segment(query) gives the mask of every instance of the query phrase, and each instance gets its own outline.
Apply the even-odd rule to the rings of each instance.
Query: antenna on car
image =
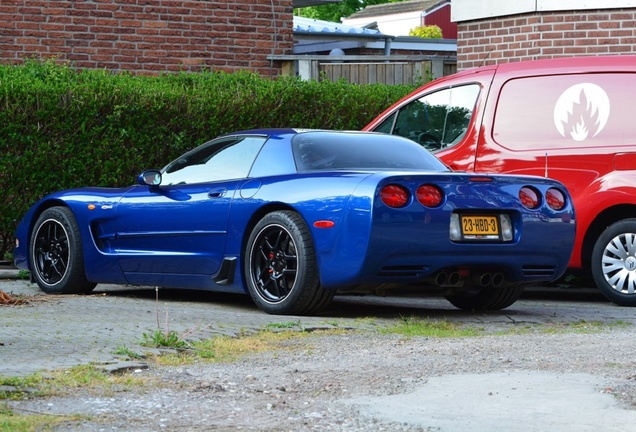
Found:
[[[487,59],[489,58],[491,53],[494,49],[496,47],[492,47],[487,53],[485,57],[483,59],[479,67],[482,67]]]

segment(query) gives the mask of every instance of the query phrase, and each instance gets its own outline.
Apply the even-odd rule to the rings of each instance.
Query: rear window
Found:
[[[383,134],[364,132],[336,133],[322,132],[309,132],[298,134],[293,138],[292,147],[296,164],[298,171],[329,170],[407,170],[448,171],[447,167],[432,154],[410,140],[395,136]]]
[[[633,115],[633,102],[636,98],[636,74],[619,73],[605,74],[575,74],[522,78],[509,81],[503,86],[497,106],[493,131],[493,138],[501,145],[512,150],[547,150],[559,148],[609,147],[636,143],[636,122]]]

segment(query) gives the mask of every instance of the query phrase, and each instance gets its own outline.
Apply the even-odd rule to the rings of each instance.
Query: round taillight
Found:
[[[527,186],[521,188],[519,192],[519,198],[522,205],[527,208],[531,209],[535,209],[539,206],[540,202],[539,197],[539,193],[533,188]]]
[[[554,210],[562,210],[565,206],[565,197],[564,193],[559,190],[554,188],[549,188],[546,193],[546,202],[548,206]]]
[[[417,199],[423,206],[428,207],[435,207],[439,206],[442,202],[443,198],[443,193],[439,187],[432,185],[422,185],[418,187],[416,193]]]
[[[390,207],[395,208],[399,208],[404,206],[408,203],[409,197],[409,193],[404,187],[396,185],[386,185],[380,192],[380,196],[383,203]]]

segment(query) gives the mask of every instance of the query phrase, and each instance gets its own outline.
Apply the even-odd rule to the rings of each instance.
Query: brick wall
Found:
[[[18,63],[27,58],[55,58],[61,61],[69,61],[78,68],[97,68],[116,71],[123,70],[144,74],[181,71],[218,70],[228,71],[249,70],[268,76],[280,74],[280,64],[268,60],[268,56],[291,54],[293,46],[292,26],[293,16],[292,0],[84,0],[80,1],[0,0],[0,63]]]
[[[458,23],[458,44],[457,61],[458,71],[486,64],[504,63],[513,61],[587,55],[628,54],[636,54],[636,8],[583,11],[532,13],[462,22]]]

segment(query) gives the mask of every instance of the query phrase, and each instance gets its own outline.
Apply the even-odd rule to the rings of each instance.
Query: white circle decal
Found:
[[[610,109],[610,103],[608,95],[600,86],[590,83],[581,83],[573,86],[567,89],[561,94],[556,103],[554,109],[554,123],[559,133],[564,137],[569,137],[576,141],[582,141],[589,137],[595,136],[602,131],[606,124],[609,117]]]

